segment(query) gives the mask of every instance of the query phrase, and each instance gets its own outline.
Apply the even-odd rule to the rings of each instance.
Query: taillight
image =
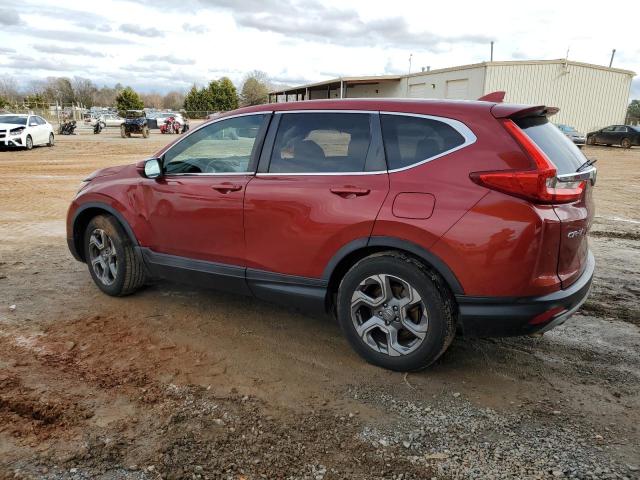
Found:
[[[535,168],[526,170],[509,170],[478,172],[471,173],[470,178],[477,183],[488,188],[519,197],[538,203],[567,203],[580,199],[586,186],[586,181],[566,182],[559,182],[557,178],[557,170],[555,166],[542,150],[510,119],[501,121],[505,128],[534,162]]]

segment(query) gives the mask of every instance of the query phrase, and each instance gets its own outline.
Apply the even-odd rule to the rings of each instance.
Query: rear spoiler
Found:
[[[491,107],[491,112],[495,118],[521,118],[535,116],[550,116],[556,114],[560,109],[556,107],[548,107],[543,105],[533,106],[529,105],[507,104],[497,104]]]

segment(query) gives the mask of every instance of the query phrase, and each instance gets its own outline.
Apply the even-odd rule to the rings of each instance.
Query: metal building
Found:
[[[545,105],[559,107],[561,111],[551,119],[556,123],[568,124],[583,132],[595,130],[607,125],[624,123],[632,79],[635,73],[630,71],[571,61],[560,60],[489,62],[394,76],[345,77],[271,92],[268,100],[278,102],[311,99],[392,97],[473,100],[493,91],[506,91],[505,102]]]

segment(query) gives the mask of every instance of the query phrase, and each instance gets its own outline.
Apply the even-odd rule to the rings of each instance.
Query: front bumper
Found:
[[[595,268],[595,261],[593,254],[589,252],[586,268],[580,277],[569,288],[538,297],[473,297],[461,295],[455,296],[459,306],[459,325],[463,335],[491,337],[524,335],[545,332],[563,323],[576,312],[588,297]],[[540,318],[547,312],[557,311],[541,322],[534,320]]]
[[[17,134],[10,134],[10,130],[0,130],[0,146],[7,147],[24,147],[26,135],[23,133]]]
[[[586,137],[570,137],[570,139],[575,145],[582,146],[586,145]]]

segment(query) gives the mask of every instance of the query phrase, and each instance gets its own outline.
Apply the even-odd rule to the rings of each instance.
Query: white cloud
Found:
[[[256,69],[264,71],[275,81],[289,84],[322,80],[330,77],[406,73],[411,53],[413,72],[429,65],[433,69],[489,60],[489,40],[495,40],[495,60],[563,58],[570,47],[569,59],[607,66],[612,48],[618,49],[613,66],[640,72],[636,19],[633,15],[619,15],[620,11],[634,6],[637,0],[624,1],[615,10],[578,8],[571,2],[543,0],[514,7],[512,2],[501,0],[489,8],[486,3],[467,0],[460,0],[454,9],[449,2],[425,2],[421,0],[398,0],[385,4],[361,0],[186,0],[165,3],[154,0],[101,0],[99,10],[89,3],[72,0],[25,0],[13,3],[8,16],[1,14],[0,43],[25,59],[22,63],[0,55],[0,74],[22,79],[59,75],[91,77],[99,84],[120,82],[147,91],[186,87],[192,82],[203,83],[222,74],[239,83],[246,72]],[[62,55],[70,59],[74,48],[81,57],[72,63],[58,62],[51,55]],[[640,80],[633,82],[633,94],[640,97]]]

